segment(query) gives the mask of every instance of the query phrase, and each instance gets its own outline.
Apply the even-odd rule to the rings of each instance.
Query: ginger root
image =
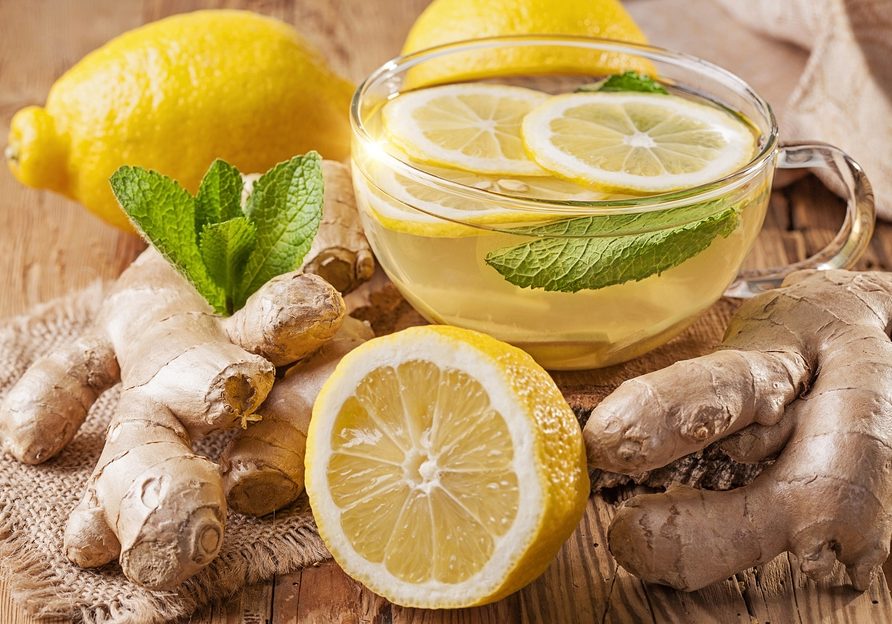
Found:
[[[766,562],[785,551],[794,553],[804,574],[817,579],[829,574],[837,560],[846,566],[852,585],[863,592],[887,557],[892,536],[892,320],[892,275],[885,273],[834,271],[798,271],[785,280],[783,287],[745,302],[732,320],[719,351],[625,382],[597,407],[583,430],[591,466],[629,475],[656,468],[717,441],[734,460],[746,463],[778,456],[751,484],[730,491],[704,491],[683,486],[631,499],[619,511],[609,530],[609,548],[622,566],[643,579],[690,591],[720,581],[743,569]]]
[[[320,277],[296,272],[277,276],[252,295],[242,309],[226,319],[214,315],[208,303],[151,247],[125,270],[103,304],[90,334],[36,361],[0,404],[0,436],[4,448],[22,462],[37,463],[51,459],[73,438],[98,394],[120,379],[122,386],[121,400],[109,428],[105,448],[66,529],[64,543],[67,556],[81,567],[99,566],[118,558],[126,576],[134,582],[156,589],[173,587],[205,566],[217,555],[222,542],[226,509],[222,477],[216,464],[192,452],[191,441],[212,431],[247,425],[273,386],[276,368],[307,356],[336,333],[346,312],[342,296]]]
[[[338,333],[313,355],[289,369],[284,379],[278,380],[266,400],[257,412],[261,418],[232,441],[221,457],[226,495],[230,506],[239,513],[258,516],[269,514],[291,503],[304,491],[304,458],[307,434],[313,405],[322,386],[344,355],[373,336],[371,330],[362,322],[347,316]]]

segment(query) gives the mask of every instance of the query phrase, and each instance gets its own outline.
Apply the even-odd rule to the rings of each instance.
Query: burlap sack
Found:
[[[62,551],[62,537],[68,513],[74,507],[103,446],[105,430],[119,395],[115,388],[101,396],[77,437],[56,459],[39,466],[23,466],[6,454],[0,460],[0,562],[8,573],[12,596],[34,614],[64,616],[79,622],[111,624],[160,622],[189,615],[204,604],[223,599],[249,584],[323,560],[329,556],[318,535],[305,497],[290,507],[270,517],[254,519],[230,513],[222,552],[213,563],[173,592],[153,592],[128,582],[115,563],[93,571],[82,570],[68,562]],[[5,393],[37,356],[83,332],[100,305],[103,287],[98,285],[35,308],[30,314],[0,322],[0,396]],[[227,439],[219,435],[200,442],[198,450],[213,457],[220,452]]]

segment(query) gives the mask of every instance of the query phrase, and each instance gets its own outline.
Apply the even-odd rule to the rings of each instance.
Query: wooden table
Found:
[[[849,589],[841,570],[818,586],[801,576],[794,560],[787,556],[696,593],[682,594],[657,586],[646,586],[616,566],[605,547],[605,532],[615,506],[593,496],[581,525],[544,576],[522,591],[489,607],[451,612],[429,612],[395,607],[348,579],[333,562],[280,577],[271,582],[251,588],[192,620],[209,624],[238,623],[457,623],[477,624],[521,621],[534,623],[645,622],[892,622],[892,601],[885,577],[861,595]],[[427,1],[421,0],[0,0],[0,117],[4,136],[13,112],[26,104],[43,102],[52,81],[86,53],[122,31],[175,12],[208,7],[242,7],[275,16],[292,23],[325,53],[336,68],[357,81],[397,51],[410,25]],[[10,315],[98,279],[115,277],[142,249],[142,243],[101,223],[73,203],[52,194],[25,189],[3,168],[0,174],[0,315]],[[628,6],[655,43],[696,53],[735,69],[775,104],[782,104],[804,63],[804,52],[770,43],[731,24],[708,0],[629,0]],[[829,241],[841,221],[840,203],[810,178],[774,195],[767,225],[749,262],[757,267],[802,259]],[[882,224],[862,267],[892,269],[892,225]],[[0,579],[0,624],[36,622],[10,601],[4,582]]]

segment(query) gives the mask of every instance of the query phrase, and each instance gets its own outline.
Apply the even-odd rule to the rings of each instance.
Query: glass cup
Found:
[[[482,331],[525,349],[547,369],[599,368],[632,359],[674,338],[725,293],[745,297],[778,285],[791,270],[850,268],[867,247],[876,218],[871,187],[859,165],[835,146],[817,143],[779,145],[776,120],[768,104],[739,77],[696,57],[652,47],[591,38],[552,36],[524,36],[481,39],[437,47],[388,61],[359,86],[352,103],[354,187],[365,232],[384,270],[405,298],[428,320]],[[605,60],[618,70],[645,67],[675,94],[704,99],[748,120],[758,137],[757,153],[748,164],[721,179],[670,193],[596,200],[550,199],[520,181],[508,178],[482,184],[472,177],[417,164],[389,144],[380,124],[381,106],[401,93],[434,83],[481,81],[530,87],[552,93],[565,93],[602,76]],[[762,227],[775,169],[821,168],[838,181],[848,200],[844,225],[831,243],[813,257],[785,267],[740,272],[740,267]],[[524,278],[530,267],[561,267],[562,283],[530,285]],[[595,287],[574,289],[574,270],[595,278]],[[506,267],[522,260],[511,280],[505,278]],[[650,252],[635,255],[643,242]]]

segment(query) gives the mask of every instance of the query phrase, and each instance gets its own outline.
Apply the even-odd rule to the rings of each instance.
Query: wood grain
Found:
[[[707,622],[735,623],[892,622],[892,601],[885,579],[880,578],[862,595],[848,588],[841,570],[817,586],[799,573],[795,561],[787,555],[699,592],[684,594],[642,583],[616,565],[606,548],[606,530],[616,507],[600,497],[590,499],[583,521],[547,572],[530,586],[500,602],[483,608],[454,611],[427,611],[394,607],[347,577],[331,562],[248,588],[227,601],[191,618],[200,624],[367,624],[626,623]],[[42,102],[52,82],[81,56],[122,31],[175,12],[212,7],[245,8],[288,20],[326,54],[334,67],[356,81],[398,51],[407,30],[427,0],[79,0],[0,0],[0,133],[5,133],[13,112],[24,105]],[[50,194],[22,188],[4,168],[0,172],[0,315],[14,314],[94,280],[116,276],[143,247],[138,240],[104,225],[72,202]],[[632,0],[627,5],[655,43],[699,54],[726,66],[746,78],[775,105],[782,103],[805,62],[804,53],[790,46],[772,44],[747,31],[733,27],[709,0]],[[831,239],[842,220],[842,204],[811,177],[774,195],[763,233],[747,264],[754,267],[777,265],[809,256]],[[892,269],[892,226],[883,224],[861,264],[866,268]],[[36,624],[12,602],[5,582],[0,578],[0,624]]]

